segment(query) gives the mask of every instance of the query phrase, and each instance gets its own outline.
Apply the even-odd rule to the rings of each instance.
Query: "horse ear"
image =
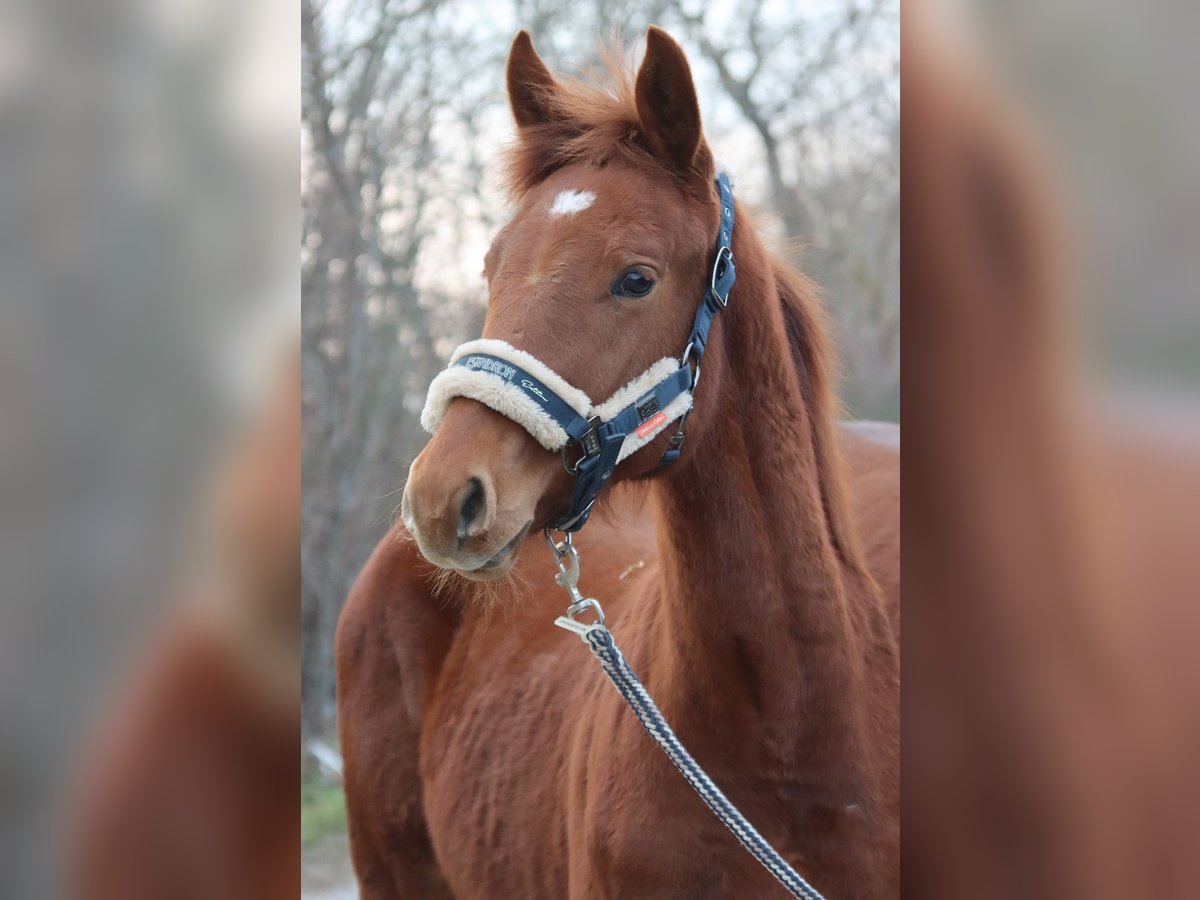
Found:
[[[644,134],[650,150],[658,157],[678,169],[692,169],[702,138],[699,106],[691,73],[684,51],[664,30],[652,25],[647,32],[647,51],[636,80],[636,103]]]
[[[516,36],[510,49],[506,75],[508,96],[515,120],[520,128],[524,128],[549,123],[556,118],[551,100],[556,87],[554,78],[534,48],[529,32],[521,29]]]

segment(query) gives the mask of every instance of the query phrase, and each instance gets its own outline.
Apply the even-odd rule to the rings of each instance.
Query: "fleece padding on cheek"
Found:
[[[602,421],[608,421],[649,392],[678,369],[681,363],[676,359],[667,357],[659,360],[649,368],[617,391],[605,402],[593,408],[592,415],[598,415]],[[628,434],[623,442],[618,458],[618,463],[650,442],[669,425],[678,419],[692,407],[692,394],[686,391],[671,400],[659,415],[652,417],[638,429]]]
[[[521,425],[546,449],[555,453],[567,444],[568,436],[562,427],[520,389],[487,372],[451,367],[439,374],[431,384],[425,407],[421,416],[421,424],[430,434],[434,433],[444,417],[450,401],[456,397],[463,397],[475,400]]]
[[[667,428],[691,409],[693,400],[691,392],[683,392],[670,401],[662,411],[663,415],[655,424],[640,433],[636,431],[628,434],[623,442],[618,458],[618,464],[626,458],[652,441]]]
[[[431,384],[421,416],[421,425],[432,434],[440,424],[452,399],[459,396],[475,400],[520,424],[546,449],[555,453],[568,443],[568,436],[562,427],[521,389],[484,369],[470,369],[453,365],[470,354],[486,354],[509,360],[553,390],[561,399],[582,416],[587,416],[592,403],[585,393],[575,388],[538,359],[501,340],[482,339],[461,344],[452,355],[449,367],[438,375]]]
[[[552,390],[565,402],[582,415],[586,415],[591,406],[591,401],[587,394],[572,385],[543,362],[529,353],[519,349],[505,341],[494,339],[478,339],[460,345],[451,356],[450,363],[452,364],[471,354],[490,354],[510,361],[541,381]]]
[[[501,340],[481,339],[461,345],[452,355],[449,367],[437,376],[431,384],[421,419],[422,426],[432,434],[439,426],[452,399],[461,396],[478,401],[521,425],[547,450],[557,452],[568,443],[568,436],[560,424],[518,387],[484,368],[467,368],[453,365],[471,354],[485,354],[512,362],[551,389],[576,412],[585,417],[598,416],[605,423],[650,392],[679,368],[679,361],[664,357],[628,383],[602,404],[594,405],[585,393],[572,385],[535,357]],[[689,391],[675,397],[661,410],[623,440],[618,462],[655,439],[668,425],[680,418],[691,408],[692,399]]]

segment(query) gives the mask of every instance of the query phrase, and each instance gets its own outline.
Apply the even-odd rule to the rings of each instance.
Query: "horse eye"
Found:
[[[645,297],[655,285],[654,279],[641,268],[634,268],[624,273],[614,284],[611,291],[614,296],[635,297]]]

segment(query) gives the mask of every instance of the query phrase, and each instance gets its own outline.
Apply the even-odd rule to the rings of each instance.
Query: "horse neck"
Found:
[[[814,752],[811,740],[832,740],[841,756],[861,724],[861,624],[846,597],[863,586],[862,577],[842,560],[829,528],[816,440],[784,326],[779,291],[765,254],[738,248],[739,287],[717,327],[725,331],[711,349],[724,355],[720,382],[698,387],[713,392],[703,413],[710,424],[656,488],[663,595],[658,618],[657,679],[684,728],[691,715],[711,723],[714,706],[725,705],[729,723],[755,730],[763,742],[790,754],[799,746]]]

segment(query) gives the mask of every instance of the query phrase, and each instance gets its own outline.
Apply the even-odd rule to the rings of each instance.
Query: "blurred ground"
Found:
[[[301,824],[303,897],[313,900],[348,900],[358,896],[357,887],[350,862],[346,830],[344,799],[339,785],[318,776],[306,778],[301,787]]]
[[[344,832],[335,831],[326,834],[304,848],[302,867],[303,899],[308,900],[353,900],[358,897],[358,889],[350,863],[348,843]]]

